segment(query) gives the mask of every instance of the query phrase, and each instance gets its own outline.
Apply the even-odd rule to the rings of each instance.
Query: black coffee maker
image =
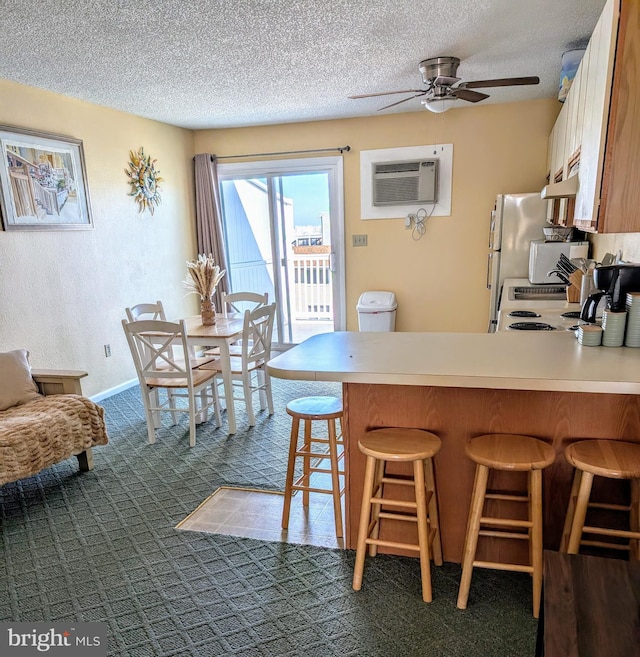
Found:
[[[607,309],[614,311],[625,311],[626,297],[627,292],[640,292],[640,264],[620,264],[615,265],[597,267],[594,271],[594,285],[599,291],[589,296],[583,304],[581,311],[581,317],[583,321],[594,323],[596,319],[596,311],[601,298],[606,295],[607,299]]]

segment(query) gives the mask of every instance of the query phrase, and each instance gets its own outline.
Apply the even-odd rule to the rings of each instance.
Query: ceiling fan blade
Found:
[[[528,77],[508,78],[488,80],[474,81],[463,83],[464,87],[469,89],[510,86],[525,85],[535,85],[540,83],[539,77],[535,76]]]
[[[475,103],[483,100],[489,97],[489,95],[483,93],[470,90],[463,88],[454,88],[456,89],[451,89],[451,93],[458,98],[470,102]]]
[[[394,103],[385,106],[378,109],[377,111],[379,111],[384,110],[389,108],[403,103],[413,99],[414,98],[418,97],[423,96],[428,92],[425,91],[419,91],[421,92],[411,96],[403,99]]]
[[[348,96],[349,99],[357,99],[373,97],[388,95],[396,94],[417,93],[427,93],[423,90],[411,89],[408,90],[394,91],[374,93],[356,95]]]

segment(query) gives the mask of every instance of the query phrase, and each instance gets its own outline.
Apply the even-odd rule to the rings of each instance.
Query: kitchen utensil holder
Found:
[[[581,292],[580,288],[572,284],[567,286],[566,290],[566,294],[567,302],[572,303],[576,303],[580,301],[581,297]]]

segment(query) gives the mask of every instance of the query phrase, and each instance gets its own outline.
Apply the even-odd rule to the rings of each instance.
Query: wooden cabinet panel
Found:
[[[601,213],[598,223],[597,232],[640,232],[640,187],[638,183],[637,162],[640,148],[640,3],[636,0],[624,1],[620,18],[615,69],[613,75],[613,85],[602,188]]]
[[[640,406],[636,395],[550,392],[346,383],[343,387],[346,446],[346,542],[348,548],[355,548],[362,495],[365,456],[358,448],[358,442],[370,429],[388,427],[422,428],[437,433],[443,445],[434,460],[444,561],[459,562],[461,558],[474,475],[474,465],[466,455],[464,446],[473,437],[485,433],[522,433],[540,438],[551,444],[559,455],[556,462],[544,471],[544,543],[547,548],[557,550],[560,542],[573,471],[563,456],[564,446],[569,442],[586,438],[640,441]],[[527,546],[524,541],[484,538],[477,554],[479,560],[499,559],[524,562],[527,558]],[[415,525],[390,521],[381,531],[381,537],[415,543]],[[495,472],[491,473],[491,486],[516,491],[526,484],[522,473]],[[614,500],[626,490],[620,481],[603,479],[598,485]],[[381,548],[380,552],[397,552],[393,549]]]

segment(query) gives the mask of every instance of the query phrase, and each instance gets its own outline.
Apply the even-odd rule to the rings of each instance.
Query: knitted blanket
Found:
[[[77,395],[65,394],[44,396],[0,412],[0,485],[36,474],[40,471],[60,461],[82,452],[95,445],[104,445],[109,441],[104,420],[104,409],[87,398]]]

